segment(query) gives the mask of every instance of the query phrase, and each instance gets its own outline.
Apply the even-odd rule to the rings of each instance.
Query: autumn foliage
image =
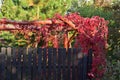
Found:
[[[40,47],[56,47],[54,48],[63,47],[68,48],[73,47],[77,47],[75,48],[81,47],[84,54],[87,54],[89,49],[92,49],[93,51],[93,58],[92,69],[90,73],[88,74],[90,77],[98,79],[104,74],[105,70],[106,61],[105,57],[106,57],[107,37],[108,33],[108,28],[107,26],[108,22],[102,18],[98,16],[95,16],[91,18],[86,18],[82,17],[77,13],[74,13],[63,16],[56,14],[53,18],[42,21],[38,21],[22,22],[13,21],[5,19],[1,19],[0,22],[1,25],[0,30],[9,30],[16,35],[18,34],[22,34],[26,40],[28,44],[32,44],[33,47],[40,45]],[[8,25],[6,24],[12,24],[12,26]],[[48,45],[51,43],[53,45]]]

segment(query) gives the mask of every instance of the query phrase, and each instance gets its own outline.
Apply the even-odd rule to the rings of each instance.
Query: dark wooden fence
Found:
[[[53,48],[28,48],[30,49],[22,48],[2,48],[4,47],[0,48],[0,80],[90,80],[87,75],[88,72],[90,71],[92,62],[92,53],[90,49],[89,54],[90,55],[84,55],[81,51],[80,49],[72,48],[71,48],[66,51],[66,49],[64,48],[57,48],[59,49]]]

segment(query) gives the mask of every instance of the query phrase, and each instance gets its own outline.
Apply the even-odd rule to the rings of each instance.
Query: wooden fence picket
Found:
[[[43,68],[43,73],[42,71],[43,80],[46,80],[47,76],[46,74],[47,68],[46,70],[47,64],[47,49],[45,47],[43,50],[43,66],[42,64]]]
[[[76,77],[77,79],[76,74],[77,76],[76,64],[75,63],[77,62],[75,62],[77,55],[77,49],[75,48],[73,48],[72,55],[72,80],[77,80]]]
[[[67,60],[67,72],[66,70],[67,73],[66,79],[67,78],[66,80],[71,80],[71,56],[72,52],[71,48],[68,48],[67,57],[66,56]]]
[[[61,51],[60,55],[61,53],[61,59],[62,71],[62,80],[67,80],[65,79],[66,77],[66,49],[64,48],[62,48]]]
[[[37,73],[38,79],[38,80],[42,80],[42,48],[38,48],[38,73],[37,71],[38,75]]]
[[[11,59],[12,57],[11,68],[11,76],[12,74],[11,79],[14,80],[16,79],[19,78],[18,71],[19,73],[18,65],[19,67],[18,60],[18,49],[16,48],[12,48],[12,54],[11,52],[12,56]]]
[[[26,68],[27,64],[26,66],[27,61],[26,48],[22,48],[22,52],[20,53],[22,53],[21,57],[22,67],[22,75],[21,73],[22,77],[22,80],[26,80],[27,78],[26,72],[27,72]]]
[[[7,55],[6,64],[6,80],[11,80],[11,70],[12,72],[11,67],[11,59],[12,55],[11,52],[12,54],[11,50],[12,51],[10,47],[7,48],[7,52],[6,57]]]
[[[83,77],[83,80],[86,80],[87,79],[87,56],[84,56],[84,58],[83,58],[83,63],[82,63],[83,64],[83,74],[82,77]],[[84,64],[83,63],[84,63]]]
[[[5,57],[6,52],[6,48],[2,47],[4,48],[1,48],[0,57],[0,78],[3,78],[1,79],[5,80],[5,76],[6,78],[5,73],[5,69],[6,65],[4,64],[6,64],[5,59],[6,55]]]
[[[54,77],[53,75],[53,80],[57,80],[57,67],[56,69],[57,63],[57,49],[55,48],[53,48],[53,64],[54,62],[53,67],[53,73]]]
[[[60,67],[62,66],[61,62],[62,64],[61,60],[62,56],[61,51],[62,53],[62,48],[58,48],[58,56],[57,57],[58,61],[57,59],[58,63],[58,67],[57,71],[58,75],[57,73],[58,79],[59,80],[61,80],[61,75],[62,77],[61,72],[62,68]]]
[[[36,80],[37,76],[36,77],[37,73],[37,48],[33,48],[32,53],[33,57],[32,61],[33,71],[32,70],[33,76],[33,80],[35,79]]]
[[[28,80],[32,80],[32,51],[30,47],[28,50],[28,54],[27,58],[28,56],[27,66],[27,70]]]
[[[54,49],[50,48],[48,50],[48,71],[47,76],[48,74],[48,80],[52,80],[52,76],[53,72],[52,68],[53,64],[52,66],[52,60],[53,50]]]
[[[77,72],[78,70],[78,75],[77,80],[80,78],[80,80],[83,80],[83,67],[84,69],[83,64],[84,63],[83,59],[84,57],[82,52],[81,54],[81,52],[78,48],[77,50],[77,55],[78,63],[77,70],[78,68]]]

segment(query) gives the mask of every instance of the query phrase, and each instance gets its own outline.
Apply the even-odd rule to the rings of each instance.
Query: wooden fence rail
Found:
[[[0,47],[0,80],[90,80],[87,75],[88,72],[90,71],[92,62],[92,54],[91,50],[90,50],[88,55],[83,55],[83,54],[80,49],[73,48],[69,48],[66,52],[66,49],[64,48],[57,48],[59,49],[53,48],[28,48],[30,49],[22,48],[9,48],[11,47],[6,48],[2,47],[1,49]]]

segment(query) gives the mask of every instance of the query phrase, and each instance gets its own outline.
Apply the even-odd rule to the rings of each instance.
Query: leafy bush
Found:
[[[120,78],[120,34],[119,30],[120,30],[119,28],[115,29],[116,28],[110,28],[109,31],[110,32],[109,35],[109,41],[108,39],[109,45],[107,57],[107,70],[105,74],[102,79],[103,80],[119,80]]]
[[[120,60],[116,60],[118,61],[107,61],[107,69],[105,74],[103,78],[101,79],[104,80],[119,80],[120,78]]]
[[[68,10],[69,6],[70,8],[71,2],[73,0],[59,0],[55,1],[51,0],[4,0],[2,5],[1,7],[0,14],[0,18],[4,18],[5,17],[9,19],[16,20],[28,21],[28,20],[32,21],[30,20],[36,20],[50,18],[55,14],[57,13],[64,14],[65,14],[66,10]]]
[[[120,0],[115,0],[112,6],[112,8],[114,11],[114,15],[113,16],[116,22],[116,27],[120,27]]]
[[[109,27],[113,27],[114,26],[115,27],[116,26],[115,21],[113,17],[113,11],[105,10],[105,9],[101,7],[97,7],[90,5],[84,5],[86,6],[81,6],[75,9],[77,10],[74,10],[80,13],[81,16],[86,17],[99,16],[104,18],[109,21]],[[74,11],[70,11],[73,12],[74,12]]]
[[[108,44],[109,42],[108,55],[108,59],[112,59],[115,60],[120,59],[120,56],[116,53],[120,53],[119,50],[120,52],[120,28],[116,28],[110,27],[109,30],[109,37]]]
[[[1,38],[0,42],[0,46],[15,46],[13,47],[17,46],[15,47],[20,46],[25,46],[26,45],[26,41],[23,37],[19,35],[18,37],[17,35],[17,39],[15,36],[16,35],[14,35],[8,31],[3,31],[1,32],[0,33],[0,38]]]
[[[10,34],[12,33],[6,32],[1,32],[0,35],[1,41],[0,46],[5,46],[5,45],[9,46],[13,45],[14,39],[15,39],[14,35]]]

